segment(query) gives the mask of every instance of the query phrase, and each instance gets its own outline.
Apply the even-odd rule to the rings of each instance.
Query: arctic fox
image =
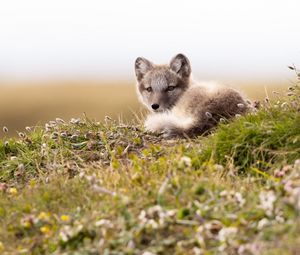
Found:
[[[209,83],[203,84],[192,81],[191,76],[191,66],[187,57],[182,54],[177,54],[168,65],[156,65],[144,58],[138,57],[135,62],[135,70],[137,81],[137,90],[140,100],[152,113],[146,118],[145,125],[146,130],[156,133],[163,133],[166,137],[179,136],[194,136],[204,134],[208,132],[220,121],[231,118],[238,114],[242,114],[246,113],[250,106],[241,94],[233,89],[219,85],[215,83]]]

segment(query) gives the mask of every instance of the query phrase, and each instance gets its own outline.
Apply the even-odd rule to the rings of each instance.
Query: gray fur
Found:
[[[186,79],[188,80],[191,74],[191,67],[190,63],[188,59],[185,55],[181,54],[178,54],[171,60],[170,65],[170,69],[172,70],[179,75],[182,79]]]
[[[146,73],[151,70],[154,66],[150,61],[144,58],[140,57],[136,59],[135,64],[135,70],[138,81],[141,81]]]
[[[182,136],[186,135],[191,136],[204,134],[211,130],[221,119],[229,119],[233,117],[237,114],[245,114],[249,109],[249,105],[240,93],[230,88],[219,86],[213,89],[209,84],[205,86],[197,84],[193,84],[190,80],[191,72],[191,67],[188,58],[181,54],[177,54],[171,61],[169,65],[155,65],[144,58],[137,58],[135,68],[138,83],[137,85],[138,91],[141,101],[155,114],[149,116],[145,124],[147,129],[154,132],[162,132],[169,136]],[[155,110],[152,109],[153,104],[158,104],[159,108]]]

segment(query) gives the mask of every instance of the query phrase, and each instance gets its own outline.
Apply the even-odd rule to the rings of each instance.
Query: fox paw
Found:
[[[163,122],[162,119],[158,118],[160,117],[156,115],[150,115],[146,120],[144,126],[145,124],[145,129],[150,132],[156,133],[160,133],[164,132],[165,127]]]

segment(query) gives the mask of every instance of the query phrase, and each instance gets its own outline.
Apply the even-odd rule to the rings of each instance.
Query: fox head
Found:
[[[144,58],[138,57],[135,62],[135,70],[137,81],[137,89],[140,99],[147,107],[150,111],[157,112],[163,112],[171,109],[189,86],[191,71],[190,63],[187,57],[182,54],[178,54],[172,59],[168,65],[156,65]]]

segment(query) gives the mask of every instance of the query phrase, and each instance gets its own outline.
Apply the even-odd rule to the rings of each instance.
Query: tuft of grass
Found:
[[[202,160],[210,158],[220,164],[225,165],[229,162],[238,168],[239,173],[249,173],[249,169],[254,168],[258,168],[262,170],[269,170],[275,163],[282,162],[290,163],[299,158],[300,152],[300,117],[299,86],[294,87],[294,94],[292,98],[284,97],[275,102],[270,102],[265,105],[259,111],[243,116],[228,124],[221,124],[213,135],[207,139],[203,153],[201,157]]]
[[[208,136],[191,139],[165,140],[161,137],[145,132],[141,124],[117,122],[106,116],[103,122],[97,122],[86,117],[65,121],[58,118],[42,127],[28,127],[18,138],[2,139],[0,145],[0,254],[200,254],[292,254],[298,251],[299,244],[300,148],[299,86],[294,85],[287,96],[282,96],[276,101],[267,100],[259,110],[228,122],[224,121]]]

